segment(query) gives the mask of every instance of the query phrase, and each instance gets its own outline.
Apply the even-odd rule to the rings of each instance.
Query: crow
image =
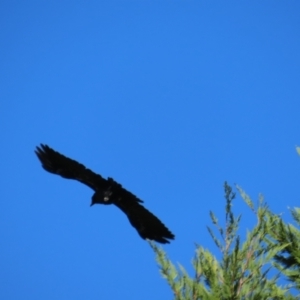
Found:
[[[175,238],[174,234],[154,215],[144,207],[142,205],[143,201],[138,198],[133,194],[124,188],[112,178],[108,177],[107,180],[100,175],[95,173],[78,162],[63,155],[44,144],[40,144],[40,147],[37,146],[35,152],[44,169],[49,172],[60,176],[67,179],[77,180],[94,190],[90,205],[99,204],[106,204],[104,205],[114,204],[126,214],[131,224],[137,231],[141,238],[155,241],[164,244],[168,243]]]

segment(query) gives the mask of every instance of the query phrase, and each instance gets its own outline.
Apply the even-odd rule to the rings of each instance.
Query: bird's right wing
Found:
[[[173,234],[156,216],[146,209],[146,208],[136,201],[132,201],[129,199],[124,198],[114,202],[114,204],[122,210],[127,216],[131,224],[137,231],[142,238],[156,241],[164,244],[170,242],[169,239],[171,240],[175,238]]]
[[[51,173],[59,175],[64,178],[76,180],[80,181],[94,190],[106,189],[108,185],[108,181],[101,176],[95,173],[88,169],[82,164],[65,156],[54,150],[46,145],[42,144],[36,148],[35,152],[42,164],[42,167],[47,171]]]

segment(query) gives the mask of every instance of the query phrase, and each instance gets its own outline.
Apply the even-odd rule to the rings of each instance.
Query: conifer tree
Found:
[[[241,243],[238,231],[241,216],[235,216],[232,210],[232,203],[236,195],[225,181],[224,187],[226,204],[225,213],[225,228],[221,227],[216,216],[210,212],[212,222],[222,239],[217,238],[212,229],[208,228],[210,234],[223,257],[219,260],[208,250],[199,245],[196,246],[196,252],[192,262],[195,273],[193,277],[189,275],[182,265],[176,267],[169,259],[163,249],[157,247],[152,241],[150,244],[156,254],[156,258],[162,275],[167,281],[171,288],[176,300],[184,300],[188,299],[199,300],[230,300],[251,299],[255,300],[274,299],[300,299],[299,292],[296,296],[292,289],[300,292],[300,231],[296,227],[285,223],[280,216],[272,213],[261,196],[256,209],[250,197],[239,187],[235,186],[239,193],[257,219],[256,224],[248,234],[245,241]],[[298,228],[300,224],[300,209],[295,209],[291,211]],[[282,285],[282,276],[286,276],[291,284]]]

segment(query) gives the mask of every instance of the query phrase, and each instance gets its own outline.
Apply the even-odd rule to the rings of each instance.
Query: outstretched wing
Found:
[[[88,169],[83,165],[63,155],[46,145],[41,144],[39,148],[37,146],[35,152],[42,164],[42,167],[48,172],[62,176],[64,178],[77,180],[85,184],[91,188],[95,191],[101,189],[105,190],[108,186],[108,183],[106,179]]]
[[[167,227],[154,215],[139,203],[135,201],[129,201],[125,198],[121,198],[113,203],[122,210],[127,216],[131,224],[137,231],[142,238],[156,241],[164,244],[170,242],[169,240],[176,238]]]

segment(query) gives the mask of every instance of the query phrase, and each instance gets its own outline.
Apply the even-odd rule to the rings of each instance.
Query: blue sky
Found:
[[[195,242],[219,255],[206,229],[210,225],[209,210],[224,220],[223,182],[238,183],[255,201],[261,192],[272,210],[290,220],[287,207],[299,206],[300,190],[300,160],[294,148],[300,144],[300,3],[296,1],[230,1],[151,1],[2,1],[0,5],[0,123],[2,130],[0,153],[2,159],[0,217],[1,258],[0,263],[0,299],[171,299],[172,294],[166,282],[161,278],[149,245],[138,236],[123,213],[113,206],[89,207],[92,191],[83,185],[44,172],[33,152],[38,143],[45,143],[64,154],[83,163],[103,176],[110,176],[145,201],[145,206],[159,217],[176,234],[176,240],[164,248],[174,262],[179,262],[189,270]],[[256,221],[239,197],[234,204],[235,213],[242,213],[242,232],[253,227]]]

